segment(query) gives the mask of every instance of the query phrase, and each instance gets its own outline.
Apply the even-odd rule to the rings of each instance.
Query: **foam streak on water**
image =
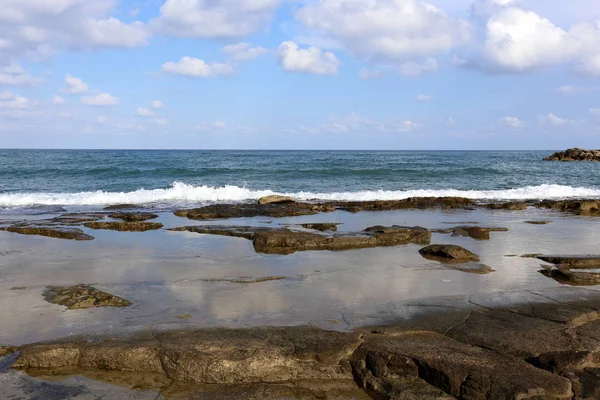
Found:
[[[71,193],[18,193],[0,194],[0,206],[10,208],[37,205],[76,206],[96,206],[121,203],[136,204],[146,204],[155,203],[177,205],[200,203],[251,201],[267,195],[276,194],[288,195],[300,200],[329,200],[352,201],[385,200],[399,200],[414,197],[445,197],[449,196],[462,197],[479,200],[508,200],[594,198],[600,198],[600,189],[549,184],[502,190],[458,190],[454,189],[420,190],[367,190],[351,192],[333,192],[329,193],[303,192],[278,193],[270,190],[254,190],[237,186],[210,187],[206,186],[196,186],[175,182],[170,188],[149,190],[142,189],[130,192],[110,192],[102,191]]]

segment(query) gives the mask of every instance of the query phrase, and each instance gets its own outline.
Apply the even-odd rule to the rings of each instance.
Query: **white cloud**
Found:
[[[168,120],[163,118],[157,118],[153,120],[154,123],[160,125],[164,125],[168,124]]]
[[[136,111],[138,116],[147,117],[151,117],[155,116],[155,113],[151,110],[149,108],[143,107],[138,107]]]
[[[565,85],[563,86],[559,86],[561,87],[557,88],[557,92],[561,93],[562,94],[572,94],[576,92],[577,90],[578,89],[572,86]]]
[[[74,116],[69,112],[58,112],[56,115],[57,117],[62,118],[71,118]]]
[[[568,30],[556,25],[549,19],[533,11],[524,9],[510,3],[509,6],[499,8],[490,16],[485,28],[485,42],[472,57],[462,60],[464,66],[475,67],[496,72],[526,72],[546,66],[565,64],[572,66],[581,73],[595,75],[600,73],[600,22],[581,22],[574,25]]]
[[[600,116],[600,108],[590,108],[589,111],[589,113],[596,116]]]
[[[86,105],[93,106],[113,106],[119,104],[119,99],[107,93],[101,93],[95,96],[84,96],[81,98],[81,102]]]
[[[67,102],[64,98],[58,95],[55,95],[53,98],[52,103],[55,104],[66,104]]]
[[[309,3],[297,10],[296,19],[306,27],[321,33],[326,38],[337,42],[358,59],[378,63],[391,63],[396,64],[429,57],[436,54],[445,53],[468,40],[471,32],[468,22],[450,18],[443,11],[427,2],[420,0],[323,0]]]
[[[5,91],[0,93],[0,109],[5,110],[29,110],[37,106],[38,102],[16,94],[11,92]]]
[[[163,102],[156,100],[155,100],[151,102],[151,107],[156,109],[163,108],[164,106]]]
[[[23,68],[19,64],[14,64],[16,65],[0,66],[0,85],[15,85],[29,86],[33,85],[38,84],[44,81],[42,77],[34,77],[27,74]]]
[[[65,77],[66,88],[65,86],[64,91],[70,94],[79,94],[87,92],[89,88],[87,84],[80,79],[72,76],[71,74],[67,74]]]
[[[552,113],[548,113],[550,114],[540,116],[539,118],[541,123],[557,126],[564,125],[573,122],[572,120],[559,117]]]
[[[195,129],[201,131],[205,131],[220,130],[225,129],[226,125],[223,121],[217,120],[211,123],[209,122],[201,122],[197,124],[196,123]]]
[[[265,48],[258,46],[254,46],[252,43],[242,42],[241,43],[233,44],[223,47],[222,51],[228,55],[230,61],[237,63],[241,62],[250,61],[258,57],[267,53],[267,51]]]
[[[99,116],[96,118],[96,122],[102,124],[106,123],[108,120],[109,119],[105,116]]]
[[[362,68],[359,72],[359,78],[367,80],[368,79],[375,79],[380,78],[384,76],[384,72],[382,70],[378,69],[374,69]]]
[[[507,126],[513,128],[518,128],[523,126],[524,124],[525,123],[516,117],[512,117],[508,116],[510,117],[504,117],[502,118],[502,122]]]
[[[424,75],[432,73],[438,71],[438,64],[436,59],[432,58],[429,58],[422,62],[408,62],[404,63],[399,66],[399,70],[400,74],[409,77],[415,77]]]
[[[117,2],[111,0],[57,0],[53,1],[31,0],[3,0],[0,28],[0,58],[5,57],[11,59],[28,58],[34,60],[45,60],[64,50],[92,50],[100,48],[119,47],[129,48],[145,45],[149,36],[146,26],[139,22],[128,24],[110,16]]]
[[[340,63],[337,57],[332,52],[325,52],[315,47],[310,47],[306,49],[300,49],[296,43],[292,41],[284,41],[279,48],[279,58],[280,64],[285,71],[307,73],[317,75],[332,75],[338,73],[338,68]]]
[[[140,10],[139,8],[135,8],[137,9],[132,9],[129,13],[129,14],[131,17],[135,17],[139,14]]]
[[[268,23],[274,10],[280,5],[281,0],[222,0],[218,1],[210,0],[166,0],[160,9],[160,16],[151,23],[155,30],[171,35],[181,37],[212,38],[222,38],[241,37],[256,31]]]
[[[415,100],[418,101],[429,101],[433,98],[431,96],[422,94],[418,94],[420,95],[415,96]]]
[[[233,69],[230,65],[219,63],[212,63],[208,64],[204,61],[200,59],[186,56],[181,58],[179,62],[168,62],[162,65],[161,71],[177,75],[198,78],[205,78],[224,75],[230,75],[234,73]]]
[[[405,121],[401,121],[401,127],[404,129],[402,130],[411,131],[417,129],[420,125],[417,123],[411,120],[403,120]]]

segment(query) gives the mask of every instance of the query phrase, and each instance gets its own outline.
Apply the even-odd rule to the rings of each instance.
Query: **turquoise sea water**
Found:
[[[69,150],[0,150],[0,207],[13,209],[37,206],[96,206],[119,203],[156,204],[167,207],[221,201],[249,201],[270,193],[286,193],[301,199],[328,199],[351,200],[394,199],[423,196],[462,196],[480,199],[535,199],[581,197],[600,197],[600,163],[559,163],[541,161],[553,151],[203,151]]]

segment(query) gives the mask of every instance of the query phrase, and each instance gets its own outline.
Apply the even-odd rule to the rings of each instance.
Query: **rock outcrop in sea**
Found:
[[[577,148],[572,148],[561,152],[557,152],[547,157],[543,160],[550,161],[600,161],[600,150],[588,150]]]

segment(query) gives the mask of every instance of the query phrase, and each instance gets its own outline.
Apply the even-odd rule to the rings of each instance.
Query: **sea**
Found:
[[[219,202],[249,202],[270,194],[290,195],[300,200],[392,200],[412,197],[459,196],[485,201],[543,199],[600,198],[600,163],[586,162],[570,163],[550,162],[541,160],[555,150],[541,151],[291,151],[117,150],[11,150],[0,150],[0,213],[44,213],[58,207],[73,209],[80,207],[88,209],[124,203],[168,209]]]

